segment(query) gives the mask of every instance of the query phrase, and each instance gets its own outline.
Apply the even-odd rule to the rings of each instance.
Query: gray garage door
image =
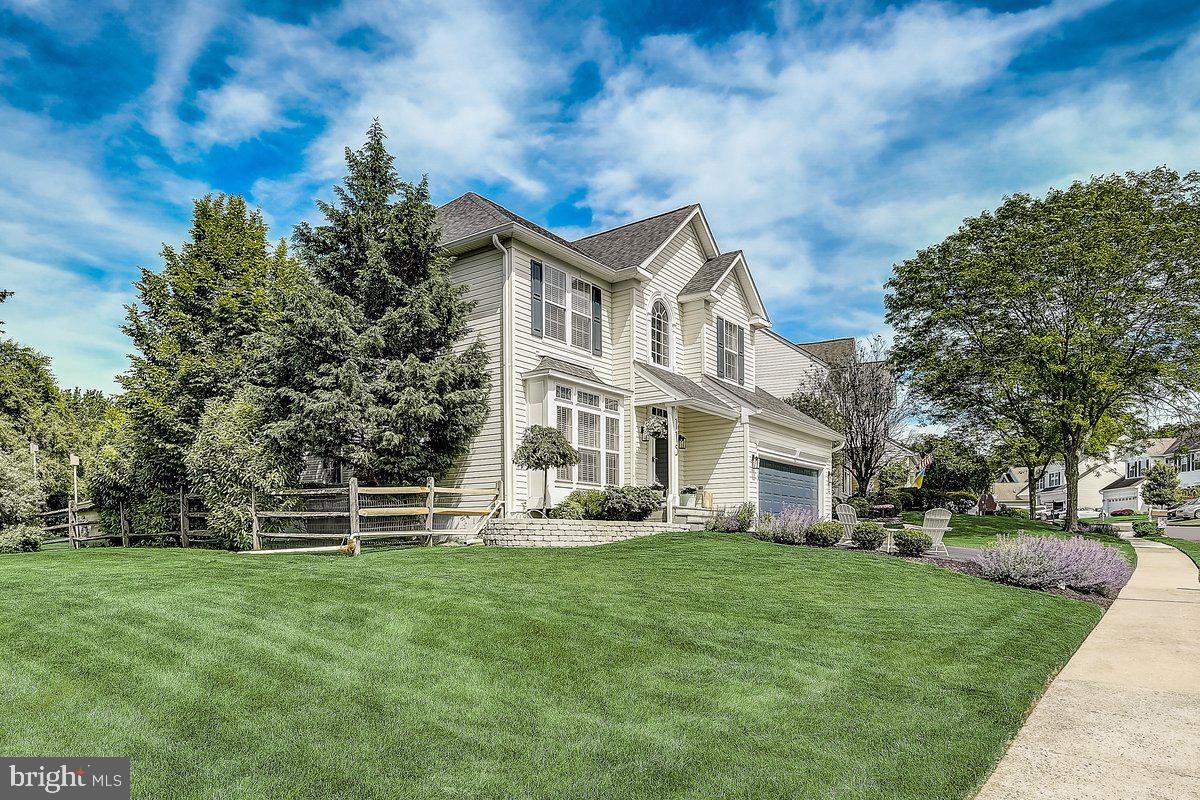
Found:
[[[778,513],[786,506],[801,506],[817,512],[819,474],[817,470],[766,460],[759,460],[759,511]]]

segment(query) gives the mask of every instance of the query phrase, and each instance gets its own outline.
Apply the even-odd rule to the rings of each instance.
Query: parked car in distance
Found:
[[[1184,502],[1184,503],[1169,510],[1168,514],[1169,518],[1176,519],[1200,519],[1200,498],[1195,498]]]

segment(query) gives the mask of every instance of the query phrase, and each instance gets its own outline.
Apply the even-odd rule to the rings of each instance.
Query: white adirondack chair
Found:
[[[853,531],[858,522],[856,511],[852,506],[843,503],[836,506],[835,512],[838,522],[843,526],[843,536],[838,544],[847,544],[852,542],[852,537]]]
[[[952,513],[947,509],[935,508],[925,513],[922,526],[906,525],[906,528],[921,530],[929,536],[932,541],[930,552],[948,556],[949,552],[943,541],[945,532],[952,529],[948,526]]]

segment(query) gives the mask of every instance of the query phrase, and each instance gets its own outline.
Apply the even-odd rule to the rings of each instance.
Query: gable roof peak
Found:
[[[635,269],[640,267],[676,234],[694,213],[701,212],[699,204],[691,204],[649,217],[631,222],[575,240],[572,244],[583,252],[617,270]]]

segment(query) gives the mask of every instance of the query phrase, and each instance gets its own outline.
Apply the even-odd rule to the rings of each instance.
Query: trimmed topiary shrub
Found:
[[[21,524],[9,526],[0,532],[0,553],[10,553],[33,552],[41,549],[42,541],[41,531],[30,526]]]
[[[886,529],[879,523],[868,521],[864,521],[857,524],[852,533],[852,540],[856,548],[864,550],[876,550],[884,543],[886,536]]]
[[[568,498],[551,509],[548,514],[549,517],[555,519],[562,519],[581,520],[585,518],[583,506],[579,503]]]
[[[1087,523],[1086,528],[1087,532],[1095,534],[1110,535],[1116,536],[1119,530],[1114,524],[1106,523]]]
[[[804,543],[816,547],[830,547],[836,544],[841,538],[843,534],[843,529],[840,523],[829,521],[813,523],[805,531]]]
[[[602,518],[608,520],[631,521],[643,521],[661,507],[661,496],[650,486],[609,486],[602,491],[603,499],[601,503]]]
[[[972,508],[976,507],[978,503],[978,498],[969,492],[955,491],[953,492],[948,492],[945,497],[946,507],[954,513],[959,514],[964,514]]]
[[[1132,526],[1135,536],[1142,537],[1155,536],[1160,534],[1156,521],[1150,520],[1133,522]]]
[[[894,532],[893,541],[897,555],[908,557],[922,557],[932,546],[932,539],[921,530],[903,529]]]
[[[865,497],[859,496],[854,496],[847,499],[845,503],[853,508],[859,518],[864,518],[870,515],[870,503]]]
[[[593,489],[577,489],[569,494],[560,505],[570,502],[578,505],[582,512],[582,519],[591,519],[595,520],[604,518],[603,506],[605,495],[604,491]]]
[[[1022,534],[1015,537],[1001,537],[984,548],[976,558],[984,577],[1001,582],[1032,588],[1069,588],[1085,592],[1111,594],[1124,585],[1132,574],[1133,568],[1119,550],[1078,536],[1070,539]]]

